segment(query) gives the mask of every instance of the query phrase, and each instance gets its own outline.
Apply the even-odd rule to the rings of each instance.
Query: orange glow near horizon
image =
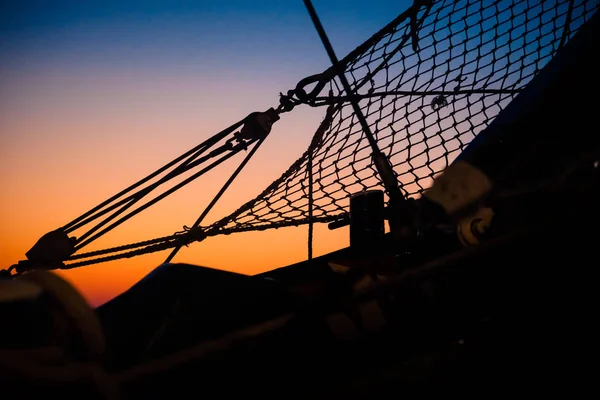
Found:
[[[171,90],[164,89],[165,97],[151,100],[145,97],[149,89],[145,86],[133,87],[117,77],[106,78],[95,85],[79,85],[68,77],[52,77],[43,89],[29,87],[22,96],[3,101],[4,110],[0,108],[0,127],[3,133],[2,184],[5,189],[0,194],[0,260],[5,268],[24,258],[25,253],[42,235],[63,225],[168,162],[255,109],[240,105],[210,105],[198,95],[199,110],[182,110],[175,98],[191,96],[194,89],[186,89],[182,79],[173,79]],[[305,260],[307,256],[307,226],[257,232],[250,232],[210,238],[182,249],[174,260],[247,274],[253,274]],[[206,224],[226,215],[256,195],[281,174],[305,149],[322,117],[321,111],[305,108],[282,116],[263,146],[206,218]],[[243,152],[122,225],[82,250],[89,251],[169,235],[193,223],[245,155]],[[162,262],[169,253],[163,252],[59,272],[79,289],[93,305],[100,305],[128,288]],[[329,232],[326,226],[316,225],[315,230],[314,255],[324,254],[348,245],[347,228]],[[44,101],[38,109],[23,111],[17,102],[29,94],[45,94],[46,90],[57,91],[62,79],[69,94],[82,90],[84,101],[65,96],[62,102]],[[266,94],[257,99],[265,105],[255,108],[262,111],[271,105]],[[115,91],[105,99],[97,94],[108,93],[107,85]],[[258,88],[241,85],[244,90],[255,94]],[[160,80],[152,85],[154,89],[162,84]],[[203,131],[195,137],[189,133]]]

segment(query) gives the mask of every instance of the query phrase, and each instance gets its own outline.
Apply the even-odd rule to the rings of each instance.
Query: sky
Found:
[[[278,94],[294,87],[299,80],[328,68],[330,63],[302,1],[198,1],[108,0],[65,1],[3,0],[0,4],[0,213],[0,270],[25,258],[25,253],[45,232],[53,231],[251,112],[278,106]],[[248,274],[253,274],[300,261],[307,258],[307,226],[211,238],[181,250],[175,260]],[[255,196],[282,173],[305,150],[325,111],[301,106],[276,123],[269,138],[205,221],[209,223],[227,214]],[[168,235],[191,225],[241,160],[239,156],[126,223],[96,242],[90,250]],[[408,7],[412,1],[314,0],[313,4],[340,59]],[[59,273],[79,289],[92,305],[98,306],[131,286],[164,260],[168,253],[164,252]],[[315,229],[314,256],[348,245],[348,229],[332,231],[318,225]]]

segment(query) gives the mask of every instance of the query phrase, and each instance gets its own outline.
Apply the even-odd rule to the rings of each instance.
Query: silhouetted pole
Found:
[[[401,210],[396,208],[404,203],[405,199],[401,192],[391,164],[386,156],[381,152],[366,120],[359,106],[357,98],[345,76],[343,68],[341,67],[330,42],[310,0],[304,0],[305,5],[316,29],[331,61],[335,72],[340,80],[357,117],[361,125],[363,131],[373,152],[372,155],[373,162],[385,188],[388,193],[392,207],[396,212]],[[395,228],[405,224],[403,212],[399,216],[394,212],[390,219],[390,225]]]

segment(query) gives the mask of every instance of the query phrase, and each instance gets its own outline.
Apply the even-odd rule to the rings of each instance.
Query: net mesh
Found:
[[[467,1],[440,0],[417,3],[340,62],[381,151],[389,157],[401,188],[406,196],[417,197],[431,185],[432,181],[478,133],[485,129],[498,114],[597,10],[600,2],[586,0],[564,1],[473,0]],[[277,180],[257,196],[230,215],[205,228],[209,234],[229,233],[335,220],[348,211],[349,195],[369,189],[384,189],[371,159],[372,151],[340,83],[330,69],[320,75],[300,101],[316,107],[329,105],[333,113],[330,126],[324,131],[318,131],[306,152]],[[308,210],[312,202],[312,216]]]

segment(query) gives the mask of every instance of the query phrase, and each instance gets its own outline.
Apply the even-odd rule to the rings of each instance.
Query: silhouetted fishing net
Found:
[[[598,9],[599,1],[510,1],[473,0],[467,1],[440,0],[418,2],[341,61],[347,77],[380,148],[390,159],[405,196],[419,196],[433,180],[464,148],[529,82],[592,15]],[[323,73],[303,80],[295,90],[282,97],[282,104],[321,106],[334,105],[331,128],[316,134],[308,150],[276,181],[262,193],[233,213],[207,228],[207,235],[296,225],[335,220],[348,211],[349,195],[368,189],[384,189],[371,160],[371,150],[349,102],[333,70],[329,69]]]
[[[169,262],[181,247],[214,235],[338,220],[347,215],[350,195],[369,189],[384,189],[371,157],[372,149],[333,68],[304,79],[294,89],[281,96],[280,106],[265,113],[254,113],[207,140],[193,149],[59,229],[46,235],[28,254],[28,258],[8,270],[26,270],[36,263],[57,268],[72,268],[170,249]],[[418,197],[480,131],[486,128],[500,112],[558,52],[599,8],[599,0],[542,1],[506,0],[435,1],[417,0],[414,5],[339,62],[381,151],[389,158],[401,190],[408,197]],[[263,141],[280,114],[291,111],[300,104],[323,108],[325,116],[306,151],[284,174],[261,193],[228,216],[208,226],[200,226],[203,218]],[[249,146],[251,151],[192,227],[168,236],[80,254],[80,249],[181,187]],[[195,173],[132,211],[127,211],[157,187],[194,168]],[[67,237],[101,217],[105,219],[77,237]],[[47,248],[64,249],[56,254],[45,254]],[[309,228],[309,258],[311,254],[311,232]],[[156,178],[156,182],[141,187]],[[61,261],[76,261],[66,265]]]

